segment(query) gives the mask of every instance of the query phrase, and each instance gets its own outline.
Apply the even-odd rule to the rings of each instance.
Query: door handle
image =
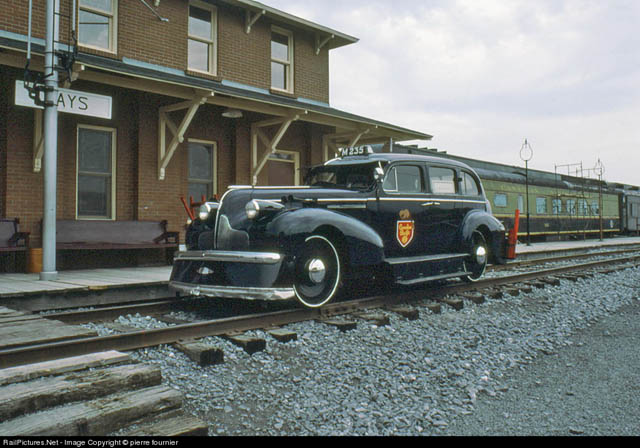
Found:
[[[439,206],[440,204],[440,202],[429,201],[422,204],[422,206],[426,207],[431,206]]]

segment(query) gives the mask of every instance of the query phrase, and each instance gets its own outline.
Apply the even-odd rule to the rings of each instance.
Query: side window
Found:
[[[561,199],[552,199],[552,213],[556,215],[562,213],[562,203]]]
[[[115,219],[115,155],[116,133],[115,129],[80,125],[77,131],[77,193],[76,214],[79,219]]]
[[[87,46],[111,52],[115,52],[117,39],[116,34],[117,0],[80,0],[78,14],[78,37],[80,45]]]
[[[216,148],[215,143],[209,142],[190,140],[188,147],[188,195],[194,198],[195,201],[199,201],[203,195],[207,200],[216,193]]]
[[[461,194],[469,196],[480,196],[480,188],[476,180],[471,174],[466,172],[461,172],[462,178],[461,187],[462,189]]]
[[[453,169],[448,168],[434,167],[432,165],[429,169],[429,178],[432,192],[436,194],[456,194],[456,189],[455,184],[456,174]]]
[[[383,183],[383,188],[386,192],[409,193],[419,193],[423,191],[422,177],[420,167],[412,165],[399,165],[391,168],[387,174]]]
[[[567,213],[571,214],[572,215],[576,214],[576,204],[575,200],[571,199],[568,199],[567,202]]]
[[[547,198],[543,197],[537,197],[536,200],[536,210],[537,214],[543,214],[547,213]]]
[[[496,193],[494,197],[494,205],[497,207],[507,207],[507,195],[502,193]]]

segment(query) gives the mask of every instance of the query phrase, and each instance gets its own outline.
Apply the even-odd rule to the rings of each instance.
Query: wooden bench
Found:
[[[19,232],[19,218],[0,218],[0,252],[22,252],[28,250],[29,242],[29,232]]]
[[[0,258],[0,272],[7,270],[11,270],[18,269],[18,254],[23,253],[25,254],[24,260],[26,264],[26,255],[29,248],[29,232],[19,232],[19,218],[0,218],[0,255],[8,254],[12,254],[12,263],[13,267],[9,268],[9,263]],[[23,265],[19,270],[25,270]]]
[[[179,245],[179,231],[167,231],[167,221],[122,221],[100,220],[56,220],[56,247],[58,251],[77,250],[92,250],[97,251],[139,249],[177,249]],[[171,263],[173,252],[165,252],[167,262]]]

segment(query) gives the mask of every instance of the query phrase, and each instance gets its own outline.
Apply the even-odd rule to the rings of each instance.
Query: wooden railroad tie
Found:
[[[175,348],[181,351],[185,354],[192,360],[202,366],[214,365],[224,363],[224,353],[222,349],[202,342],[194,341],[181,341],[173,344]]]
[[[409,320],[417,320],[419,317],[419,313],[418,309],[407,306],[401,305],[390,305],[384,308],[387,310],[397,314]]]
[[[265,339],[256,337],[248,336],[243,334],[237,333],[230,333],[222,336],[231,342],[236,345],[244,349],[247,353],[251,355],[257,352],[266,350],[266,343]]]
[[[390,320],[388,316],[382,313],[366,312],[362,312],[360,313],[356,313],[355,316],[362,319],[367,321],[377,326],[385,326],[390,324]]]
[[[357,328],[357,322],[348,320],[327,319],[323,319],[319,321],[327,325],[333,326],[337,328],[343,332],[349,331]]]
[[[442,301],[453,308],[458,311],[462,310],[464,308],[464,304],[463,300],[459,299],[456,299],[446,298]]]
[[[466,294],[462,297],[465,298],[476,304],[482,304],[486,301],[484,295],[480,294]]]
[[[297,333],[285,329],[277,328],[267,330],[267,333],[276,339],[277,341],[285,343],[293,340],[297,340]]]

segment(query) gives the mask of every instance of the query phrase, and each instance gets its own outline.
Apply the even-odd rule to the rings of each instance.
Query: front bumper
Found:
[[[174,265],[169,284],[170,290],[179,294],[217,298],[239,298],[253,300],[287,300],[295,296],[293,288],[276,286],[277,281],[281,273],[283,262],[283,258],[279,253],[227,251],[187,251],[178,253],[174,259]]]
[[[213,286],[193,284],[177,282],[169,282],[169,288],[174,292],[192,296],[203,296],[215,298],[222,298],[271,301],[292,299],[295,295],[293,288],[256,288],[244,287],[222,286]]]

